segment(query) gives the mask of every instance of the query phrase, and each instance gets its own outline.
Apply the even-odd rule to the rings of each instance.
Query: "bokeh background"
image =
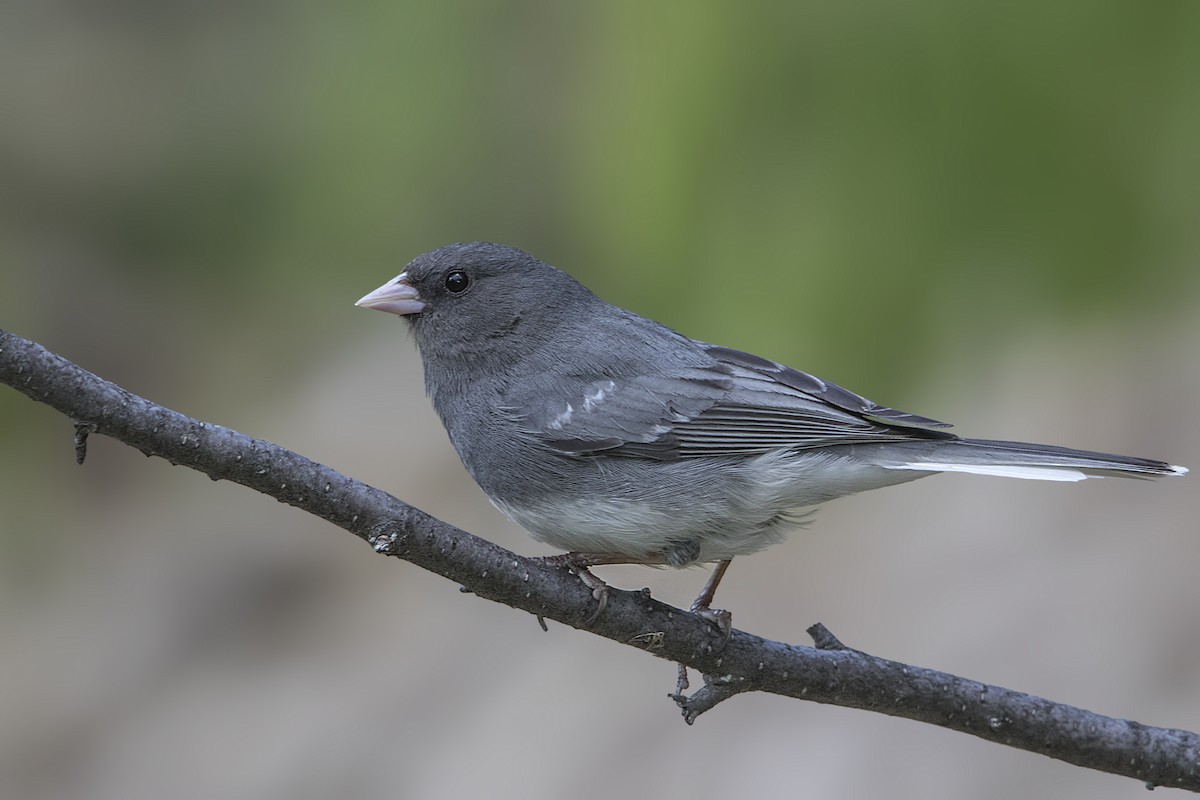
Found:
[[[399,321],[351,305],[419,253],[448,242],[483,239],[515,244],[569,270],[606,298],[694,335],[789,362],[896,407],[956,422],[966,433],[1128,452],[1200,467],[1200,5],[1193,2],[829,3],[283,2],[15,2],[0,7],[0,323],[133,391],[181,411],[286,445],[522,553],[548,553],[493,511],[465,475],[423,397],[418,361]],[[482,601],[288,507],[95,437],[86,466],[74,465],[69,421],[13,392],[0,389],[0,797],[28,798],[892,797],[1132,797],[1139,785],[904,720],[768,697],[739,697],[686,728],[667,698],[674,669],[640,653]],[[1200,504],[1195,477],[1151,483],[1110,480],[1068,485],[947,476],[832,503],[786,544],[733,565],[719,599],[743,629],[794,642],[819,620],[854,647],[1151,724],[1200,730]],[[704,573],[608,569],[609,580],[684,605],[700,587]]]

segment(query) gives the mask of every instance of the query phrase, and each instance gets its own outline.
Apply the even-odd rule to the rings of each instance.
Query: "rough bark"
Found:
[[[689,696],[673,695],[687,722],[738,693],[756,691],[869,710],[930,723],[1081,766],[1138,779],[1148,785],[1200,790],[1200,736],[1191,732],[1147,726],[944,673],[879,658],[847,647],[820,625],[809,629],[817,647],[785,644],[734,629],[727,642],[709,621],[652,599],[646,592],[611,591],[605,611],[588,626],[596,604],[589,589],[564,569],[511,552],[432,517],[386,493],[276,445],[218,425],[202,422],[138,397],[30,341],[0,329],[0,381],[59,411],[74,423],[74,454],[83,463],[88,433],[104,434],[153,456],[197,470],[216,480],[230,480],[323,518],[365,540],[380,554],[399,557],[454,581],[476,595],[628,645],[700,671],[705,684]]]

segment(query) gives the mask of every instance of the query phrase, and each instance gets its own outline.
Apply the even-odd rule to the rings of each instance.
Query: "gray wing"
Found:
[[[668,459],[679,457],[680,453],[668,454],[676,427],[698,418],[703,412],[716,406],[733,388],[733,377],[709,366],[675,369],[671,374],[618,376],[583,383],[574,375],[575,380],[547,382],[531,387],[531,392],[502,409],[516,420],[524,433],[563,453],[582,455],[593,453],[640,455]],[[560,388],[564,383],[575,387],[569,393]]]
[[[764,358],[723,347],[701,345],[723,370],[733,379],[733,387],[723,399],[686,422],[675,425],[671,434],[678,442],[680,456],[757,454],[782,448],[805,449],[844,444],[871,443],[917,439],[952,439],[958,437],[943,430],[949,424],[879,405],[840,386]]]
[[[663,460],[716,455],[753,455],[781,449],[808,449],[833,445],[926,439],[958,438],[942,429],[948,424],[878,405],[836,385],[769,360],[727,348],[700,344],[708,363],[662,374],[606,378],[589,383],[569,398],[556,391],[539,393],[533,400],[507,410],[519,417],[525,431],[561,453],[581,456],[600,453]]]

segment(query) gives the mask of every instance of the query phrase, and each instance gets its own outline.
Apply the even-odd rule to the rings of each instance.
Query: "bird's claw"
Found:
[[[579,579],[591,592],[593,599],[597,601],[597,607],[584,623],[584,627],[590,627],[604,611],[608,603],[609,595],[609,586],[601,579],[596,576],[588,569],[589,563],[587,557],[576,553],[567,553],[562,555],[544,557],[544,562],[559,567],[564,567]]]
[[[695,602],[691,607],[691,612],[707,620],[715,626],[722,636],[718,651],[724,649],[731,637],[732,631],[732,616],[729,611],[722,609],[715,609]]]
[[[592,596],[598,602],[595,610],[585,623],[585,627],[590,627],[599,617],[605,609],[607,605],[609,596],[609,587],[600,580],[599,585],[592,588]],[[599,581],[593,574],[593,579]],[[589,571],[587,574],[592,575]]]
[[[689,680],[687,674],[687,666],[679,662],[677,665],[677,680],[675,692],[670,696],[678,702],[685,698],[683,692],[690,687]]]

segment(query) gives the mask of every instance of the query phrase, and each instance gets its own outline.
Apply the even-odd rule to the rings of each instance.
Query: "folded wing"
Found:
[[[717,346],[699,345],[703,357],[697,364],[663,374],[604,377],[586,384],[583,391],[570,396],[546,388],[511,410],[520,416],[527,433],[562,453],[583,456],[600,453],[662,460],[721,455],[754,455],[780,449],[808,449],[835,445],[933,439],[955,439],[944,423],[878,405],[837,385],[757,356]]]

